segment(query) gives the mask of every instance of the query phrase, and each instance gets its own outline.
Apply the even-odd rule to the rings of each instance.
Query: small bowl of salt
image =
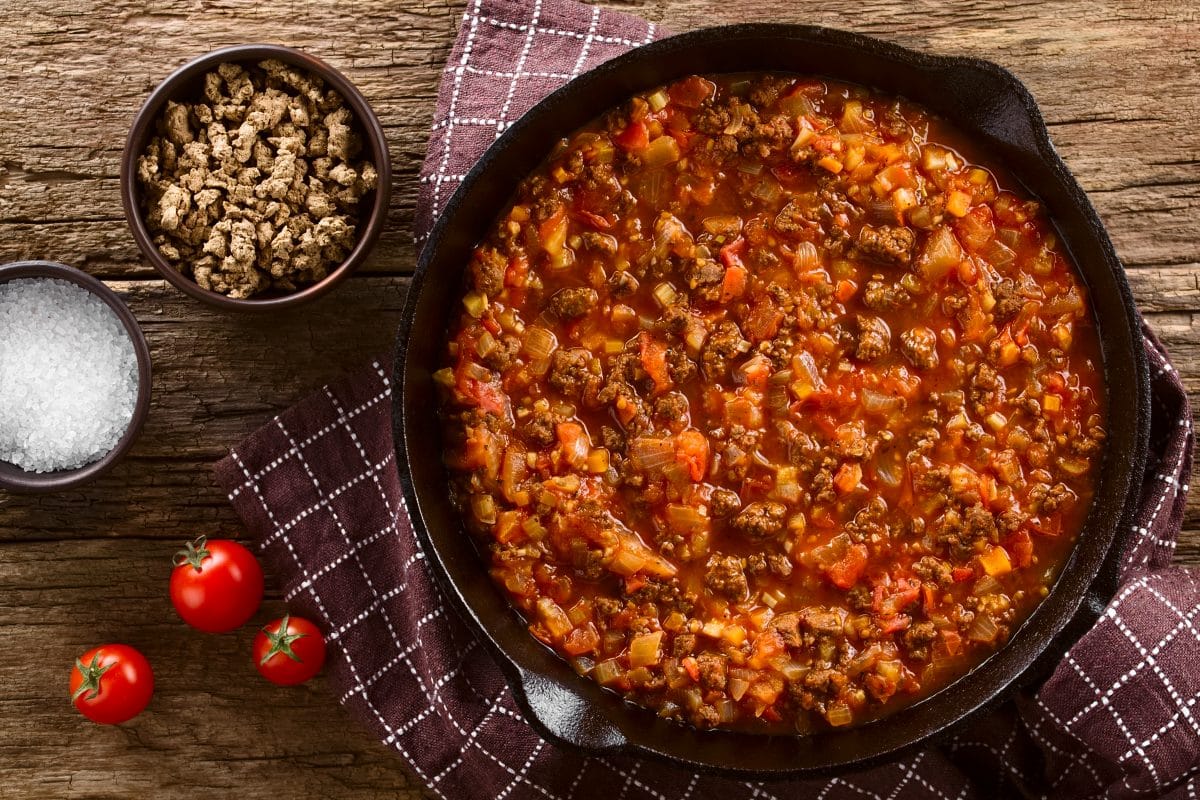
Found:
[[[23,261],[0,266],[0,489],[21,492],[48,492],[77,487],[106,472],[131,448],[149,411],[151,377],[149,348],[136,319],[119,297],[96,278],[66,265],[45,261]]]

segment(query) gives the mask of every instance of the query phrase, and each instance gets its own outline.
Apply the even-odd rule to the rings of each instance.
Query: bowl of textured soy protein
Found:
[[[141,429],[149,407],[151,378],[149,348],[137,321],[123,301],[101,281],[66,265],[41,260],[0,265],[0,489],[19,492],[48,492],[77,487],[103,474],[127,453]]]

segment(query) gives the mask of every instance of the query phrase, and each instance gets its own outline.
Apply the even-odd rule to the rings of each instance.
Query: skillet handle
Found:
[[[550,678],[520,669],[519,680],[520,685],[516,697],[536,728],[550,739],[597,754],[614,754],[626,747],[627,739],[601,713],[582,698]]]

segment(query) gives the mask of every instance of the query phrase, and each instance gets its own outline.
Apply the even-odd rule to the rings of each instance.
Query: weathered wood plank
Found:
[[[271,595],[251,625],[219,637],[194,631],[177,619],[165,592],[173,546],[131,538],[104,541],[0,545],[0,624],[9,657],[0,660],[0,798],[263,797],[270,787],[277,797],[353,797],[414,799],[423,796],[395,757],[348,721],[322,678],[299,688],[274,688],[257,674],[248,655],[256,627],[283,613],[282,603]],[[93,725],[81,718],[68,701],[67,678],[73,659],[92,646],[107,641],[126,642],[144,652],[155,671],[156,693],[149,710],[120,728]]]
[[[89,0],[9,8],[0,43],[0,261],[40,256],[69,262],[116,281],[148,332],[156,365],[154,412],[131,458],[92,487],[54,497],[0,496],[0,633],[11,656],[0,663],[0,798],[220,796],[421,797],[423,793],[390,753],[352,725],[321,682],[297,691],[266,687],[246,661],[252,628],[217,638],[193,632],[174,619],[164,588],[172,543],[195,533],[239,534],[237,520],[210,477],[209,465],[233,443],[308,390],[390,348],[406,281],[369,275],[407,273],[415,260],[412,231],[415,179],[427,140],[438,79],[462,9],[463,0],[335,0],[325,3],[254,4],[235,0]],[[156,83],[177,65],[211,48],[256,40],[287,43],[321,56],[346,73],[372,101],[388,133],[394,169],[393,208],[383,239],[360,276],[315,305],[267,318],[230,317],[191,303],[161,283],[139,257],[122,221],[117,178],[121,148],[133,114]],[[1200,234],[1200,127],[1200,15],[1192,2],[1018,2],[873,0],[867,5],[825,0],[784,7],[766,0],[629,0],[618,5],[678,30],[726,21],[787,20],[858,30],[932,52],[984,56],[1010,68],[1030,87],[1049,121],[1053,139],[1110,228],[1142,310],[1169,347],[1191,396],[1200,398]],[[125,640],[145,650],[158,670],[159,691],[149,713],[119,730],[84,723],[66,703],[66,672],[72,658],[102,640]],[[1176,560],[1200,565],[1200,494],[1193,490]]]
[[[125,297],[141,323],[151,348],[154,377],[151,415],[130,457],[93,485],[54,496],[15,496],[0,491],[0,541],[18,538],[58,539],[85,536],[165,536],[176,540],[191,530],[236,529],[236,517],[211,478],[210,465],[250,432],[306,394],[343,373],[390,354],[407,283],[406,278],[358,278],[312,304],[277,315],[232,315],[199,305],[161,281],[116,282],[111,285]]]
[[[174,67],[209,48],[256,39],[284,41],[326,58],[355,81],[374,105],[389,135],[395,172],[394,205],[383,239],[364,270],[407,273],[415,261],[412,227],[416,172],[423,156],[441,64],[460,9],[428,0],[390,10],[371,3],[296,6],[284,21],[267,5],[223,17],[224,7],[198,13],[192,4],[175,0],[148,14],[138,0],[121,0],[81,12],[65,25],[61,14],[31,10],[14,18],[9,37],[25,62],[40,65],[35,92],[25,88],[32,78],[19,69],[0,74],[0,89],[18,101],[0,111],[0,258],[48,257],[71,261],[105,276],[145,277],[153,275],[125,232],[118,191],[119,158],[130,120],[151,88]],[[1029,85],[1051,124],[1054,140],[1105,219],[1124,259],[1133,266],[1200,263],[1200,246],[1192,225],[1200,207],[1200,129],[1188,122],[1200,112],[1195,11],[1185,4],[1156,4],[1152,22],[1141,4],[1126,2],[1101,8],[1077,0],[1055,5],[1053,25],[1047,25],[1044,6],[1032,3],[1007,4],[1002,12],[984,3],[882,3],[853,16],[838,2],[809,3],[791,13],[759,0],[739,5],[738,19],[800,21],[858,30],[938,53],[981,55],[1009,67]],[[661,4],[638,1],[630,9],[679,29],[714,23],[731,15],[714,3],[694,0]],[[137,74],[123,73],[121,64],[139,63]]]

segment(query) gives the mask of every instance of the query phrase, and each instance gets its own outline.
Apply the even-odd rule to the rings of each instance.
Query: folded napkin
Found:
[[[757,784],[697,775],[656,762],[584,756],[545,741],[524,721],[497,666],[443,600],[413,534],[397,476],[390,426],[391,383],[385,361],[320,390],[251,435],[215,467],[217,478],[283,586],[289,606],[322,625],[331,646],[329,676],[341,704],[401,756],[427,789],[450,800],[551,798],[727,798],[969,798],[995,796],[1112,797],[1195,797],[1200,789],[1200,606],[1200,573],[1170,565],[1184,512],[1193,441],[1187,396],[1161,345],[1147,328],[1144,341],[1152,369],[1153,407],[1152,453],[1143,482],[1133,544],[1124,557],[1121,587],[1097,624],[1074,645],[1050,678],[942,743],[895,763],[835,779]],[[624,14],[563,0],[471,0],[443,77],[421,189],[417,229],[426,233],[458,181],[495,137],[539,98],[582,71],[661,34],[653,25]]]

